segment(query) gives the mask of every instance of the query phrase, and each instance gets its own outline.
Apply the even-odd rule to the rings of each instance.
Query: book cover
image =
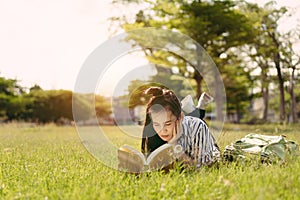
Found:
[[[169,144],[164,144],[158,148],[146,157],[145,155],[136,149],[130,146],[126,145],[121,146],[118,150],[118,159],[119,163],[118,166],[120,170],[135,173],[141,173],[143,172],[157,170],[162,169],[171,165],[174,161],[175,160],[173,146]]]

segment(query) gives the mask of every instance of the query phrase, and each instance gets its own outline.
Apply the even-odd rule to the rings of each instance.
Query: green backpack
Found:
[[[292,156],[299,155],[299,146],[293,141],[287,140],[285,136],[281,135],[277,136],[264,135],[251,133],[227,146],[226,145],[223,156],[226,161],[232,161],[245,160],[248,158],[253,158],[253,157],[257,158],[264,163],[272,163],[280,161],[285,161]]]

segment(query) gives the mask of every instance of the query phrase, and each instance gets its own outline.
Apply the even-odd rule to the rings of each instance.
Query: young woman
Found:
[[[180,102],[174,93],[170,90],[162,89],[158,87],[150,87],[145,93],[152,96],[147,104],[145,126],[144,124],[142,143],[142,152],[146,154],[150,153],[160,146],[166,143],[172,144],[177,147],[179,146],[182,151],[180,158],[184,161],[185,164],[192,165],[199,167],[203,165],[210,165],[219,158],[220,151],[206,124],[201,119],[190,116],[184,116],[182,111]]]

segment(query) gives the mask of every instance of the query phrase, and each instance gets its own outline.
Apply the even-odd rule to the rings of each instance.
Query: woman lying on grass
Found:
[[[145,125],[143,130],[142,151],[145,154],[149,154],[162,145],[168,143],[173,145],[180,149],[182,153],[180,154],[179,161],[181,161],[188,166],[194,166],[198,168],[204,165],[210,165],[219,159],[220,155],[219,149],[205,122],[196,117],[189,116],[185,116],[182,111],[180,102],[174,93],[170,90],[163,89],[158,87],[151,87],[145,93],[152,96],[147,104]]]

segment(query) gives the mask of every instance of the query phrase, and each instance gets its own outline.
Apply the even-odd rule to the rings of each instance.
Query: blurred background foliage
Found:
[[[293,15],[286,7],[278,7],[275,2],[271,1],[263,6],[245,1],[222,1],[158,0],[140,1],[124,0],[111,2],[117,7],[136,6],[135,12],[126,15],[112,16],[110,20],[113,31],[124,30],[128,33],[128,39],[134,41],[134,45],[140,46],[149,63],[153,64],[157,70],[157,74],[153,76],[145,83],[140,80],[133,80],[129,86],[125,96],[117,97],[121,99],[120,104],[130,109],[145,104],[147,97],[143,96],[143,90],[150,85],[157,85],[166,86],[174,91],[180,99],[191,93],[197,99],[203,91],[208,91],[203,78],[196,69],[202,64],[197,60],[192,62],[171,52],[148,47],[149,38],[144,36],[131,34],[130,30],[148,27],[162,28],[185,34],[200,44],[214,61],[220,72],[226,91],[227,120],[236,123],[263,123],[272,121],[297,123],[300,116],[300,52],[296,45],[300,40],[299,24],[284,32],[279,30],[279,21],[283,18]],[[77,107],[85,114],[81,115],[81,120],[86,121],[91,118],[90,108],[94,108],[98,119],[113,124],[112,106],[109,98],[94,94],[78,94],[74,95],[72,91],[62,90],[43,90],[40,86],[35,85],[28,89],[18,84],[18,80],[0,77],[0,121],[5,122],[17,120],[41,123],[54,122],[60,124],[73,122],[72,105],[72,98],[76,98]],[[255,110],[256,102],[260,102],[259,114]],[[163,42],[154,38],[150,44],[157,43]],[[89,98],[94,98],[95,105],[90,104]],[[167,43],[159,45],[170,45]],[[217,101],[215,106],[219,107]]]

